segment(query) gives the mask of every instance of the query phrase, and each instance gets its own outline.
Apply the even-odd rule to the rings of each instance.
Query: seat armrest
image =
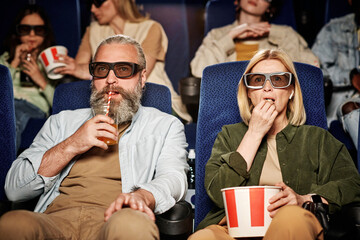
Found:
[[[360,203],[353,203],[355,204],[350,204],[343,207],[341,211],[335,214],[330,216],[330,229],[326,237],[327,240],[351,240],[360,239]]]
[[[160,239],[164,240],[169,239],[175,240],[178,239],[187,239],[193,231],[193,215],[192,208],[191,204],[186,201],[179,201],[170,209],[166,212],[156,216],[156,223],[159,229],[160,235]]]

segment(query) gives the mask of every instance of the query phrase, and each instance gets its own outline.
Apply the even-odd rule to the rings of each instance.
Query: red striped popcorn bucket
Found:
[[[225,188],[221,190],[223,196],[226,213],[228,230],[231,237],[259,237],[264,236],[270,224],[272,219],[269,215],[267,208],[269,204],[269,199],[274,195],[280,191],[281,187],[269,186],[250,186],[246,187],[239,187]]]
[[[48,78],[53,79],[59,79],[63,77],[64,76],[60,74],[56,74],[53,72],[56,68],[64,66],[67,64],[61,62],[57,62],[55,61],[60,59],[59,58],[58,54],[67,55],[68,51],[66,47],[62,46],[53,46],[44,50],[40,53],[39,58],[40,61],[44,67],[47,74]]]

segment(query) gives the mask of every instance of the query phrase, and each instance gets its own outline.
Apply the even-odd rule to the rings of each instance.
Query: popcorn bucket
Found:
[[[267,208],[269,204],[269,199],[281,190],[281,187],[269,186],[249,186],[247,187],[239,187],[225,188],[221,190],[223,196],[226,213],[228,230],[231,237],[259,237],[264,236],[270,224],[272,219],[269,215]]]
[[[60,62],[56,62],[56,60],[59,60],[58,54],[68,55],[67,54],[68,51],[66,47],[62,46],[53,46],[44,50],[40,53],[39,58],[40,61],[44,67],[48,77],[51,79],[59,79],[63,77],[63,75],[61,74],[56,74],[53,72],[56,68],[61,67],[67,65],[64,63]]]

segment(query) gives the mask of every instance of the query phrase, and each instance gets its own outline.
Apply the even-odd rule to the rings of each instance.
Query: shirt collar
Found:
[[[298,128],[298,126],[294,126],[294,125],[289,124],[278,134],[282,134],[284,136],[288,143],[292,143],[291,142],[293,139]]]

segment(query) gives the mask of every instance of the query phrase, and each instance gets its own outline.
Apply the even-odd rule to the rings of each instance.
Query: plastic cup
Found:
[[[116,112],[109,111],[109,105],[107,104],[105,104],[93,109],[94,116],[95,115],[105,115],[113,119],[114,120],[114,124],[110,124],[117,129],[115,130],[118,131],[117,110]],[[114,145],[118,143],[119,142],[112,139],[104,137],[98,137],[98,139],[104,142],[108,145]]]
[[[65,75],[60,74],[56,74],[53,72],[56,68],[66,66],[66,64],[62,62],[58,62],[56,61],[60,59],[59,58],[58,54],[67,55],[68,51],[66,47],[62,46],[52,46],[42,51],[38,57],[44,68],[47,74],[48,78],[53,79],[59,79],[63,77]]]
[[[264,236],[272,220],[267,209],[270,198],[281,190],[281,187],[269,186],[250,186],[246,187],[239,187],[225,188],[221,190],[223,196],[226,213],[228,230],[230,236],[235,238],[240,237],[260,237]]]

